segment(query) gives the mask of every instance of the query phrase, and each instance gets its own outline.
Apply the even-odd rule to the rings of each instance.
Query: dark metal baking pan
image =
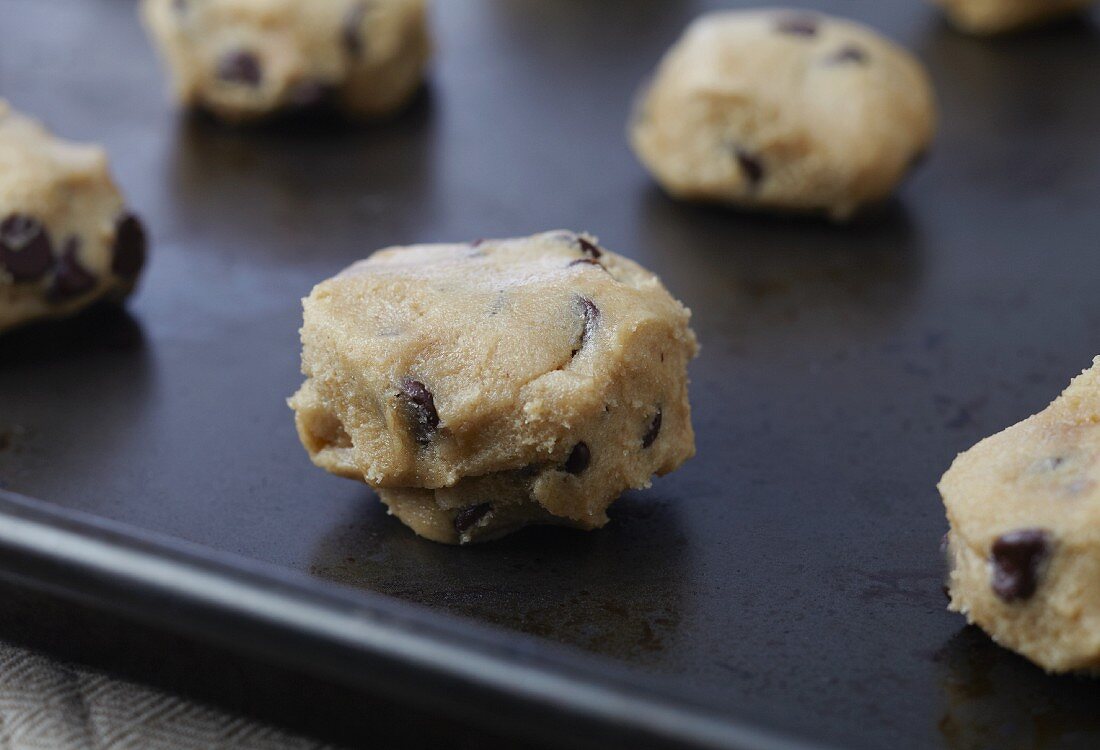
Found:
[[[917,51],[937,84],[943,125],[931,158],[882,211],[853,227],[758,217],[672,202],[651,184],[626,147],[623,128],[635,86],[694,14],[734,2],[446,0],[433,11],[439,49],[430,85],[410,110],[388,122],[361,128],[318,122],[235,130],[173,111],[131,2],[103,0],[0,0],[0,93],[67,136],[106,144],[122,187],[154,236],[152,266],[128,312],[99,310],[74,322],[29,328],[0,340],[0,482],[31,501],[0,502],[7,636],[151,681],[172,682],[250,711],[295,703],[281,718],[362,744],[368,717],[380,724],[400,708],[468,736],[538,739],[549,745],[662,742],[737,747],[782,746],[781,736],[824,746],[914,748],[1095,747],[1100,741],[1099,686],[1085,679],[1048,677],[944,611],[938,541],[946,526],[934,483],[959,450],[1043,407],[1098,351],[1100,210],[1100,34],[1087,19],[1016,37],[981,42],[949,31],[931,7],[907,0],[832,0],[813,7],[867,21]],[[368,489],[314,470],[297,442],[284,400],[298,385],[299,299],[318,281],[382,245],[525,234],[559,226],[588,231],[655,270],[693,310],[704,353],[691,368],[699,456],[645,493],[627,493],[598,534],[536,529],[484,547],[453,549],[421,541],[386,515]]]

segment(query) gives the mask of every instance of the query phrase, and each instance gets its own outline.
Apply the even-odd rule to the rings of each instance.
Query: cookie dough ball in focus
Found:
[[[0,332],[40,319],[67,316],[103,298],[120,300],[131,292],[144,265],[146,250],[145,232],[139,220],[128,212],[109,172],[107,158],[101,147],[71,143],[54,137],[37,122],[14,111],[0,99]]]
[[[230,121],[252,120],[280,112],[334,106],[353,116],[370,117],[391,113],[409,101],[420,84],[430,51],[424,0],[170,0],[142,0],[145,22],[172,71],[175,91],[182,104],[200,106]]]
[[[952,23],[960,29],[977,34],[993,34],[1011,31],[1066,17],[1092,4],[1093,0],[932,0],[943,7]]]
[[[948,537],[950,609],[963,613],[1001,644],[1018,652],[1050,671],[1100,671],[1100,414],[1100,361],[1098,357],[1092,368],[1081,375],[1046,410],[982,442],[958,457],[939,485],[951,527]]]
[[[629,260],[599,247],[594,238],[562,231],[518,239],[451,245],[427,245],[383,250],[317,286],[305,303],[302,360],[306,381],[291,401],[301,439],[317,466],[371,484],[398,517],[426,538],[452,543],[488,540],[530,523],[555,523],[590,529],[607,523],[606,509],[625,489],[647,487],[653,474],[669,473],[694,454],[694,443],[687,394],[687,363],[697,352],[687,310],[669,294],[656,276]]]
[[[760,10],[712,13],[695,21],[661,62],[652,82],[640,97],[629,130],[635,153],[670,194],[678,198],[725,203],[748,209],[824,213],[837,220],[847,219],[864,205],[886,199],[929,145],[936,125],[933,90],[922,66],[907,52],[863,25],[822,15],[787,11]]]

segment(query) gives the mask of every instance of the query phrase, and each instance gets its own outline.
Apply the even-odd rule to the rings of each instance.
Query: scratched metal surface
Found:
[[[23,494],[575,647],[632,672],[672,700],[689,686],[729,715],[848,747],[1095,747],[1100,741],[1099,687],[1093,682],[1050,677],[998,648],[944,610],[938,542],[946,526],[934,484],[957,451],[1043,407],[1097,353],[1100,201],[1100,34],[1090,21],[988,43],[954,34],[925,5],[905,0],[823,0],[814,6],[870,22],[914,49],[932,70],[942,109],[942,131],[929,161],[878,216],[851,229],[674,204],[652,186],[625,146],[623,129],[634,88],[686,21],[704,9],[741,3],[679,0],[621,2],[456,0],[435,3],[439,51],[430,86],[412,109],[390,123],[363,128],[311,124],[235,131],[174,112],[129,1],[0,0],[0,93],[69,137],[106,143],[119,181],[154,236],[153,264],[128,313],[101,312],[68,324],[34,328],[0,340],[0,482]],[[648,492],[627,494],[599,534],[536,530],[488,547],[455,550],[420,541],[384,514],[368,489],[314,470],[297,442],[283,399],[298,385],[298,302],[312,284],[382,245],[524,234],[555,227],[591,230],[608,246],[653,268],[692,309],[704,352],[691,371],[699,456]]]

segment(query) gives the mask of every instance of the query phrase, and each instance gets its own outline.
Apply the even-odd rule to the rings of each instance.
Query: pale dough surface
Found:
[[[171,71],[177,98],[185,105],[198,105],[232,121],[257,119],[279,112],[329,103],[355,116],[371,117],[390,113],[404,105],[419,87],[431,49],[424,0],[186,0],[143,0],[143,17]]]
[[[145,232],[136,218],[126,212],[121,194],[111,178],[106,153],[98,146],[77,144],[57,138],[37,122],[13,110],[6,102],[0,99],[0,332],[37,320],[67,316],[103,298],[121,299],[131,292],[145,260]]]
[[[1098,357],[1092,368],[1081,375],[1046,410],[983,441],[958,457],[940,484],[950,526],[949,540],[951,609],[962,612],[999,642],[1051,671],[1100,670],[1100,412],[1100,361]]]
[[[657,277],[630,260],[597,247],[593,238],[562,231],[518,239],[386,249],[318,285],[304,302],[303,371],[307,379],[292,401],[301,440],[318,466],[376,487],[393,512],[425,537],[452,542],[488,538],[529,522],[559,522],[590,529],[606,523],[606,509],[625,489],[647,487],[652,475],[669,473],[695,453],[685,370],[697,349],[687,310],[669,294]],[[455,530],[459,512],[488,503],[492,508],[464,531]]]
[[[847,219],[863,206],[886,199],[929,145],[935,129],[935,103],[930,81],[921,64],[902,48],[861,24],[822,15],[780,10],[720,11],[698,18],[662,60],[651,83],[639,97],[629,130],[635,152],[661,185],[674,197],[732,204],[742,208],[827,214],[837,220]]]
[[[933,0],[944,8],[953,24],[966,31],[978,34],[995,34],[1014,30],[1065,17],[1090,5],[1095,0]]]

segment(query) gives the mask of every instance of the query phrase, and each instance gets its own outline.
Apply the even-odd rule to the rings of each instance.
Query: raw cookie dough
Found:
[[[647,487],[652,475],[670,472],[695,453],[687,393],[686,366],[697,350],[687,310],[669,294],[656,276],[631,261],[599,247],[592,237],[559,230],[526,238],[451,245],[428,245],[382,250],[317,286],[304,302],[303,371],[308,379],[290,401],[302,441],[317,466],[373,485],[394,514],[424,537],[450,543],[491,539],[526,524],[550,522],[595,529],[607,521],[605,510],[625,489]]]
[[[144,230],[138,219],[126,211],[123,200],[109,173],[106,154],[101,147],[71,143],[54,137],[37,122],[13,111],[6,102],[0,99],[0,332],[35,320],[66,316],[103,298],[120,300],[131,292],[145,261],[146,243]]]
[[[951,527],[948,537],[950,609],[964,613],[969,621],[979,625],[999,643],[1022,654],[1049,671],[1100,670],[1100,396],[1100,356],[1091,369],[1078,377],[1046,410],[982,442],[958,457],[939,485]]]
[[[638,99],[629,134],[637,155],[668,193],[678,198],[722,202],[749,209],[825,213],[837,221],[847,219],[862,206],[885,199],[928,147],[936,125],[933,90],[922,66],[907,52],[863,25],[818,14],[776,10],[714,12],[697,19],[662,61],[652,82]]]
[[[961,29],[975,34],[995,34],[1014,30],[1067,16],[1090,5],[1094,0],[932,0],[944,8],[952,23]]]
[[[351,115],[369,117],[390,113],[405,104],[419,87],[430,51],[424,0],[170,0],[142,0],[145,22],[171,68],[177,98],[185,105],[199,105],[232,122],[256,119],[278,112],[333,104]]]

